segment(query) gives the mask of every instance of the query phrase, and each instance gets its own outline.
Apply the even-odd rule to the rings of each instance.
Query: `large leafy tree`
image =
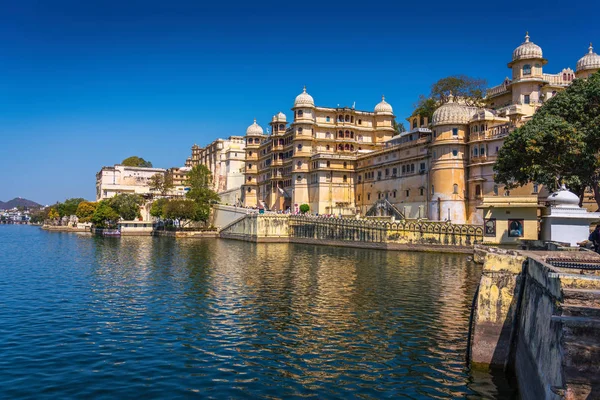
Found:
[[[108,200],[109,204],[120,216],[124,220],[128,220],[130,221],[140,217],[140,207],[143,203],[143,199],[141,196],[134,194],[119,194]]]
[[[96,209],[98,204],[94,202],[90,202],[84,201],[79,204],[75,214],[78,218],[80,222],[90,222],[93,215]]]
[[[399,123],[394,120],[393,123],[394,131],[394,136],[398,135],[407,131],[403,123]]]
[[[144,160],[144,159],[137,156],[132,156],[123,160],[121,164],[125,166],[136,167],[143,167],[150,168],[154,165],[149,161]]]
[[[118,212],[110,205],[108,200],[101,200],[98,204],[93,214],[90,219],[92,223],[96,226],[100,228],[108,227],[116,225],[120,217]]]
[[[453,99],[461,99],[466,105],[475,106],[479,106],[483,104],[487,83],[484,79],[475,78],[464,75],[454,75],[439,80],[432,85],[429,95],[420,95],[418,101],[415,105],[415,109],[412,114],[427,117],[430,122],[434,112],[437,108]]]
[[[171,199],[164,205],[163,210],[164,215],[167,219],[190,220],[197,220],[197,210],[195,202],[191,200],[185,199]]]
[[[494,167],[496,175],[495,180],[508,186],[522,186],[531,181],[546,185],[550,190],[556,189],[561,182],[565,184],[571,189],[582,195],[586,187],[593,188],[596,201],[600,209],[599,179],[600,171],[600,72],[587,79],[577,79],[565,90],[547,101],[526,124],[514,131],[505,141],[499,152],[497,161]]]
[[[219,201],[219,197],[215,191],[211,189],[212,181],[212,175],[209,169],[203,165],[195,165],[188,174],[186,183],[189,188],[186,197],[195,203],[196,214],[194,220],[207,222],[210,214],[211,205]]]
[[[150,215],[157,218],[165,218],[164,206],[168,203],[168,199],[166,198],[159,198],[152,203],[150,210]]]
[[[77,209],[80,203],[86,200],[82,198],[70,198],[64,201],[66,202],[56,204],[55,208],[58,212],[61,218],[65,216],[69,217],[76,214]]]

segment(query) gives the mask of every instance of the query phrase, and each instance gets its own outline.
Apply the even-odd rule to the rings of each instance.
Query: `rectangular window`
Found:
[[[457,157],[458,154],[458,150],[457,149],[453,149],[452,151],[452,155],[455,157]]]
[[[524,104],[530,104],[530,95],[524,95]]]
[[[452,131],[452,135],[454,136],[458,136],[458,130],[457,128],[453,128]]]
[[[425,171],[425,163],[421,163],[420,165],[420,169],[421,171]]]

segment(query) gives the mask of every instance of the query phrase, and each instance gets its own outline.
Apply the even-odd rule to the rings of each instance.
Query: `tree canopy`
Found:
[[[79,204],[86,200],[82,198],[71,198],[66,200],[62,203],[57,203],[54,207],[59,214],[61,218],[65,216],[70,217],[68,216],[76,215],[77,207],[78,209]]]
[[[203,165],[195,165],[188,174],[186,183],[189,188],[186,197],[195,203],[195,216],[193,220],[207,222],[210,214],[211,205],[219,201],[219,197],[215,191],[211,189],[212,179],[212,175],[209,169]]]
[[[196,205],[193,200],[183,199],[170,199],[163,207],[163,211],[164,217],[168,219],[187,220],[194,221],[192,220],[197,220],[197,216]]]
[[[469,106],[482,106],[487,84],[484,79],[470,77],[465,75],[454,75],[439,80],[432,85],[429,95],[420,95],[412,115],[420,115],[427,118],[430,122],[434,111],[440,106],[449,102],[452,98],[459,99]]]
[[[157,218],[165,218],[164,207],[168,202],[168,198],[159,198],[152,203],[150,210],[150,215]]]
[[[113,208],[123,220],[128,220],[130,221],[135,219],[141,217],[140,210],[140,205],[143,204],[143,199],[141,196],[134,194],[118,194],[112,198],[108,199],[109,206]]]
[[[394,120],[393,124],[394,132],[395,130],[394,136],[401,134],[401,133],[406,132],[406,129],[403,123],[399,123]]]
[[[119,219],[119,213],[110,205],[108,200],[101,200],[98,204],[91,218],[91,222],[97,227],[102,228],[116,225]]]
[[[144,160],[144,159],[137,156],[132,156],[125,159],[120,163],[125,166],[136,167],[143,167],[150,168],[154,165],[149,161]]]
[[[566,89],[545,102],[527,123],[513,132],[505,141],[499,152],[494,168],[496,182],[505,184],[509,187],[521,186],[533,181],[545,185],[551,190],[556,189],[561,182],[565,184],[572,190],[582,195],[586,187],[593,188],[596,200],[600,208],[600,199],[598,183],[600,172],[600,73],[596,73],[587,79],[577,79]]]

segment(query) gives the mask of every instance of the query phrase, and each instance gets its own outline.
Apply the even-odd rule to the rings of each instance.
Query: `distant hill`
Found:
[[[42,205],[30,200],[22,198],[15,198],[7,202],[4,202],[0,201],[0,209],[6,209],[4,210],[11,209],[16,207],[20,207],[37,208],[42,207]]]

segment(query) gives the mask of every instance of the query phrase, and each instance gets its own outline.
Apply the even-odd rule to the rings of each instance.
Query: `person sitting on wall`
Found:
[[[594,251],[598,253],[600,252],[600,224],[598,224],[594,230],[589,236],[588,240],[592,242],[594,247]]]

